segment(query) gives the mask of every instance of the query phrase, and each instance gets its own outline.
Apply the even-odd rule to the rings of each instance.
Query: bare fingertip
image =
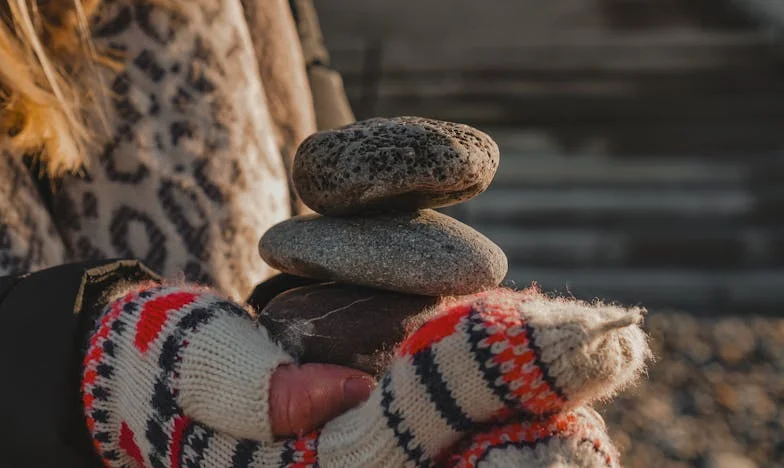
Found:
[[[367,376],[357,376],[347,378],[343,384],[343,404],[344,410],[346,410],[354,407],[366,400],[372,392],[376,385],[376,382],[371,378]]]

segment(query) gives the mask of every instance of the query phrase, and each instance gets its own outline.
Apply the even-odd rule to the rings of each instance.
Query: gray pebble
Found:
[[[463,223],[431,210],[423,210],[412,213],[358,218],[333,218],[314,215],[299,216],[275,225],[265,233],[260,241],[259,250],[262,257],[272,267],[289,274],[367,286],[407,293],[436,296],[469,294],[499,285],[507,271],[507,260],[501,249],[481,234]]]
[[[293,166],[293,182],[303,202],[315,211],[327,215],[342,215],[396,211],[411,211],[422,208],[435,208],[463,202],[483,192],[490,184],[499,164],[499,150],[494,141],[486,134],[466,125],[416,117],[399,117],[364,120],[338,129],[316,133],[305,140],[298,149]]]
[[[259,320],[277,341],[301,362],[323,362],[351,367],[376,375],[381,374],[387,369],[392,350],[407,334],[420,326],[435,313],[440,298],[425,296],[417,296],[343,284],[327,283],[292,289],[274,298],[259,315]]]

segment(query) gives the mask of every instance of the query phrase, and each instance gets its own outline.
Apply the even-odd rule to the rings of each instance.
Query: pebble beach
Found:
[[[656,360],[649,368],[647,377],[636,387],[627,391],[600,410],[607,422],[611,436],[623,454],[623,465],[629,468],[662,467],[747,468],[784,466],[784,395],[784,317],[737,315],[714,317],[696,317],[688,313],[669,311],[650,311],[645,324]]]

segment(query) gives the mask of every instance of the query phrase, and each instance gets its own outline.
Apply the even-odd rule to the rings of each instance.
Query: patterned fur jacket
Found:
[[[302,206],[291,202],[285,171],[300,140],[316,130],[316,115],[308,78],[312,79],[322,124],[339,125],[352,120],[337,74],[325,67],[328,62],[311,1],[268,0],[263,2],[202,0],[190,2],[187,16],[156,5],[156,1],[106,0],[100,8],[93,24],[93,38],[98,48],[124,58],[124,67],[119,70],[99,69],[114,101],[107,114],[112,133],[97,132],[95,145],[83,174],[68,176],[42,189],[18,155],[0,154],[0,274],[24,273],[69,262],[122,257],[139,259],[164,276],[211,284],[234,299],[242,299],[271,272],[255,251],[261,233]]]

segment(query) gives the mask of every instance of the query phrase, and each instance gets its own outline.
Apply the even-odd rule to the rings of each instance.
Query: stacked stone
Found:
[[[293,183],[303,202],[319,214],[299,216],[272,227],[260,240],[259,249],[263,260],[281,272],[326,282],[294,289],[274,298],[262,311],[259,318],[287,348],[305,362],[326,361],[378,373],[384,369],[386,352],[414,327],[426,319],[443,297],[469,294],[497,286],[507,273],[507,260],[500,248],[481,234],[457,220],[432,210],[470,200],[488,187],[498,167],[499,149],[489,136],[469,126],[416,117],[375,118],[313,135],[300,144],[293,165]]]

